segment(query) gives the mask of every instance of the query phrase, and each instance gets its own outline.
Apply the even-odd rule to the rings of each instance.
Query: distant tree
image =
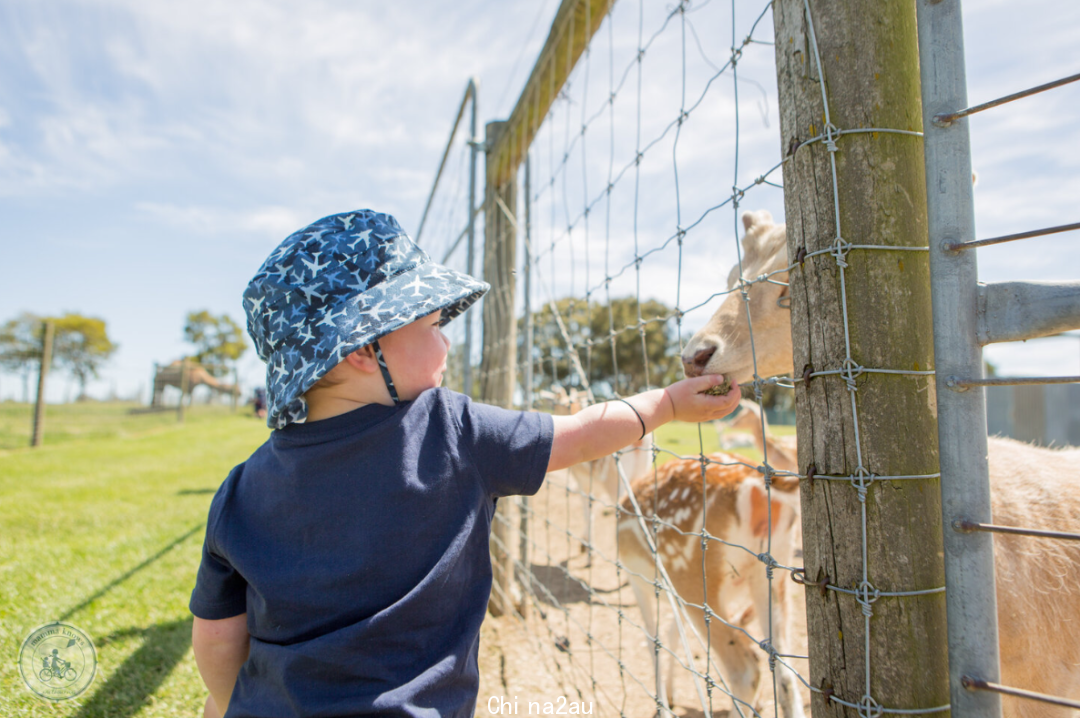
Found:
[[[196,347],[195,359],[213,376],[221,378],[226,375],[248,348],[244,340],[244,331],[232,318],[225,314],[216,317],[206,310],[188,312],[184,330],[184,338]]]
[[[69,312],[58,318],[53,319],[55,326],[55,333],[53,343],[53,357],[56,364],[68,370],[79,384],[79,399],[86,398],[86,385],[91,378],[97,378],[99,369],[118,350],[118,345],[111,341],[107,334],[106,324],[104,320]],[[39,343],[38,356],[41,351]]]
[[[657,300],[641,301],[640,311],[644,332],[644,346],[638,326],[638,301],[632,297],[613,299],[610,304],[592,302],[587,305],[579,297],[557,300],[556,306],[591,384],[598,396],[610,396],[617,392],[623,395],[639,392],[648,385],[663,386],[681,377],[678,346],[673,321],[665,319],[671,314],[671,309]],[[533,341],[534,389],[543,389],[555,382],[567,387],[581,386],[563,337],[549,305],[545,304],[539,311],[533,313],[534,337]],[[524,361],[524,317],[519,322],[520,361]]]
[[[41,352],[43,321],[41,317],[28,312],[24,312],[0,326],[0,367],[7,371],[21,375],[23,382],[23,401],[30,401],[29,390],[30,378],[39,366]]]

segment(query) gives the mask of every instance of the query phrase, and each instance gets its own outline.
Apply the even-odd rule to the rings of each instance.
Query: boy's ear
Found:
[[[351,366],[363,372],[367,373],[378,372],[379,368],[374,349],[371,345],[368,345],[356,350],[345,357],[345,361]]]

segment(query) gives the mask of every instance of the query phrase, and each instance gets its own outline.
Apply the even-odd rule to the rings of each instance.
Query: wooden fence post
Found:
[[[516,319],[514,314],[516,241],[516,172],[510,172],[508,177],[500,182],[500,168],[495,166],[500,157],[490,152],[487,157],[485,184],[485,236],[482,278],[493,286],[483,301],[483,330],[480,381],[480,401],[509,409],[512,405],[516,376]],[[514,609],[507,601],[513,590],[513,557],[511,553],[511,528],[516,526],[512,502],[504,500],[498,504],[496,515],[493,520],[491,545],[493,572],[493,590],[490,605],[492,615],[501,615]],[[486,125],[486,147],[494,147],[506,126],[506,122],[491,122]]]
[[[43,340],[36,401],[31,442],[31,447],[38,447],[43,443],[45,415],[45,399],[47,376],[51,364],[53,343],[55,331],[55,324],[50,320],[44,320],[43,325]]]
[[[927,224],[921,110],[915,4],[844,0],[778,0],[773,6],[782,139],[788,252],[795,265],[791,272],[791,311],[796,387],[799,471],[819,478],[801,481],[806,582],[827,582],[806,592],[811,685],[876,716],[880,708],[923,709],[949,703],[944,592],[939,590],[918,595],[881,595],[939,589],[944,586],[935,391],[932,375],[933,353],[928,252],[897,249],[927,246]],[[859,712],[815,691],[811,702],[814,716],[855,717]],[[865,249],[857,245],[887,245],[895,249]]]

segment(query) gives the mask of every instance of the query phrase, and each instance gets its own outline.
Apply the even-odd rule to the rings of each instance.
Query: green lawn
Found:
[[[696,424],[680,422],[671,422],[658,429],[654,434],[657,445],[661,451],[657,459],[661,464],[674,458],[674,454],[685,456],[696,456],[700,453],[707,454],[721,450],[716,428],[710,424]],[[729,452],[740,455],[754,462],[760,462],[763,454],[755,448],[737,448]],[[770,432],[776,436],[795,435],[795,427],[784,425],[769,425]]]
[[[170,429],[176,425],[176,409],[163,412],[147,413],[141,405],[123,402],[90,402],[46,406],[44,440],[44,445],[49,446],[76,441],[143,435],[155,429]],[[31,434],[34,407],[30,403],[0,402],[0,451],[28,447]],[[186,413],[185,423],[199,423],[231,414],[231,409],[226,406],[193,405]],[[250,416],[251,410],[243,407],[238,413]]]
[[[0,668],[0,715],[105,717],[198,715],[205,694],[190,651],[191,616],[186,607],[199,561],[206,512],[213,492],[233,465],[245,459],[268,435],[265,425],[247,412],[232,413],[221,407],[194,407],[184,425],[177,425],[174,415],[128,415],[126,405],[94,404],[49,407],[46,446],[33,450],[23,448],[29,429],[21,424],[30,416],[27,405],[0,404],[0,446],[10,449],[0,452],[0,651],[5,657]],[[51,706],[25,689],[16,663],[21,642],[37,626],[58,620],[73,624],[90,636],[98,650],[99,671],[92,686],[80,697]]]

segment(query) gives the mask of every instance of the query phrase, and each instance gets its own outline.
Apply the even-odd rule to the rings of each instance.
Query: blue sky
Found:
[[[43,314],[75,311],[104,318],[121,349],[90,393],[133,392],[148,383],[153,362],[174,360],[188,350],[180,335],[186,312],[204,308],[241,319],[240,292],[268,252],[290,232],[325,214],[363,206],[389,211],[415,232],[458,101],[471,74],[481,81],[481,122],[507,115],[544,40],[559,0],[370,3],[237,1],[169,3],[144,0],[22,2],[0,0],[0,243],[4,258],[0,294],[0,321],[25,310]],[[1080,191],[1080,86],[1075,85],[972,120],[978,235],[987,236],[1077,221]],[[974,103],[1080,71],[1080,4],[1045,0],[1023,3],[968,1],[965,10],[969,96]],[[754,46],[742,66],[740,165],[751,176],[767,169],[779,154],[771,47]],[[1076,279],[1080,274],[1077,232],[979,251],[982,279]],[[1080,340],[1048,340],[989,349],[987,356],[1011,373],[1075,373],[1080,363]],[[461,135],[437,211],[426,232],[433,252],[460,227],[445,205],[462,188]],[[709,24],[731,14],[730,3],[694,3],[700,38],[712,60],[725,61],[731,38]],[[598,51],[589,79],[576,77],[564,113],[575,117],[608,82]],[[621,0],[615,8],[612,56],[636,47],[637,3]],[[694,189],[715,180],[688,158],[679,173],[687,206],[696,201]],[[694,257],[722,277],[735,259],[733,241]],[[672,87],[646,81],[645,104],[679,108]],[[672,212],[659,204],[642,222],[662,235]],[[261,366],[250,351],[241,368],[247,385],[261,382]],[[654,54],[654,67],[675,61],[678,35]],[[683,299],[709,295],[705,280],[687,277]],[[737,3],[741,32],[765,4]],[[0,396],[22,396],[19,378],[1,375]],[[656,264],[654,286],[667,286],[673,260]],[[783,201],[778,192],[756,196],[780,218]],[[52,384],[53,401],[71,392],[66,378]],[[649,28],[666,5],[650,3]],[[690,78],[708,76],[700,56]]]

